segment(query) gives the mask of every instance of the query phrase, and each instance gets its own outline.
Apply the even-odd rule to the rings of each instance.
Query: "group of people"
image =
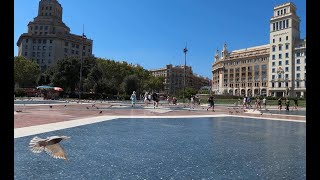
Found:
[[[144,98],[144,102],[147,107],[148,105],[151,101],[152,100],[154,105],[154,109],[156,107],[158,107],[159,99],[158,94],[154,92],[154,93],[151,94],[147,92],[145,92]],[[130,96],[132,107],[134,107],[136,103],[137,100],[136,93],[134,90],[131,96]]]
[[[290,101],[286,96],[285,100],[284,105],[285,103],[285,109],[288,113],[290,105]],[[278,100],[278,108],[280,112],[282,109],[282,99],[281,96]],[[298,99],[296,98],[293,99],[294,103],[294,109],[297,110],[298,110]]]

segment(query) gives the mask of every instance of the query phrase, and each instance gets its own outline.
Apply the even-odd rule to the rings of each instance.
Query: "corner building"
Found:
[[[28,32],[22,34],[19,38],[17,44],[18,48],[18,56],[23,56],[38,63],[42,71],[43,71],[52,66],[54,66],[57,61],[66,57],[85,57],[92,56],[92,48],[93,42],[91,39],[87,39],[84,34],[82,35],[77,35],[70,33],[70,28],[63,23],[62,18],[62,7],[60,3],[56,0],[39,0],[38,15],[34,19],[34,21],[29,22],[28,27]]]
[[[273,15],[270,20],[270,44],[233,51],[229,53],[225,44],[220,58],[218,49],[212,67],[212,89],[215,94],[226,94],[246,96],[264,95],[278,97],[306,97],[306,39],[300,39],[300,20],[296,13],[296,6],[291,2],[276,6],[273,10]]]

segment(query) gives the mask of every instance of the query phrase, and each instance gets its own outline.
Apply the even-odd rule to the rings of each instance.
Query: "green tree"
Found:
[[[36,86],[40,77],[40,70],[38,64],[33,61],[29,60],[26,58],[22,56],[18,56],[14,57],[14,81],[17,86],[24,87],[29,87]]]
[[[56,86],[62,87],[66,91],[71,93],[75,92],[75,90],[79,88],[80,78],[80,70],[81,62],[80,58],[74,57],[68,57],[58,61],[56,65],[51,69],[50,70],[50,79],[52,84]],[[94,67],[96,62],[95,63],[95,58],[91,57],[89,58],[84,58],[83,62],[82,75],[82,81],[83,83],[87,76],[90,71],[90,69]]]
[[[137,76],[138,75],[130,75],[126,77],[125,77],[123,81],[123,86],[124,90],[127,95],[131,95],[131,94],[133,91],[137,91],[138,87],[139,80]]]
[[[148,79],[145,83],[144,86],[145,86],[144,89],[150,91],[154,91],[158,92],[164,89],[164,77],[155,77],[150,75]]]

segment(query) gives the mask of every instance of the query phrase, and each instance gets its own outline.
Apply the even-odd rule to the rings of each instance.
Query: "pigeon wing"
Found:
[[[55,143],[57,144],[47,145],[45,149],[45,150],[48,154],[54,158],[63,159],[67,160],[68,159],[64,150],[60,145],[61,144]]]
[[[46,139],[42,139],[37,137],[35,137],[30,141],[29,146],[30,150],[34,153],[40,153],[44,150],[44,146],[46,146],[47,142],[46,143]]]

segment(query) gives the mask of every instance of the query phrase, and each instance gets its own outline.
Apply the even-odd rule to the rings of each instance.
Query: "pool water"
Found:
[[[71,136],[71,139],[60,142],[69,156],[69,161],[54,159],[45,153],[35,154],[28,149],[28,143],[35,135],[14,139],[14,179],[118,179],[213,179],[306,179],[306,124],[301,122],[275,121],[257,119],[233,117],[215,117],[211,118],[142,119],[118,119],[36,135],[43,138],[53,135],[62,135]]]

